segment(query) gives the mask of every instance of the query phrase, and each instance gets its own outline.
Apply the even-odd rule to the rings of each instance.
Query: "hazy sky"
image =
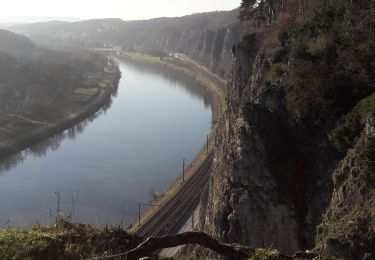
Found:
[[[193,13],[220,10],[232,10],[240,5],[241,0],[99,0],[22,0],[1,0],[0,16],[34,16],[49,16],[54,17],[58,16],[82,18],[84,19],[117,17],[126,20],[143,19],[165,16],[181,16]]]

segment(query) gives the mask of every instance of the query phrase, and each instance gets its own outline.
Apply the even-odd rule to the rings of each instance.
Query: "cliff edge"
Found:
[[[219,124],[219,133],[216,141],[214,162],[208,190],[202,197],[200,211],[201,220],[199,228],[226,242],[235,242],[265,248],[275,248],[288,255],[300,250],[314,249],[321,256],[332,258],[374,259],[374,172],[374,144],[373,129],[375,105],[374,65],[373,61],[374,51],[369,25],[358,25],[360,20],[368,14],[366,5],[349,6],[339,1],[325,4],[305,3],[302,19],[300,6],[289,6],[270,16],[269,24],[262,29],[257,28],[232,48],[233,60],[230,79],[226,89],[226,103],[224,115]]]

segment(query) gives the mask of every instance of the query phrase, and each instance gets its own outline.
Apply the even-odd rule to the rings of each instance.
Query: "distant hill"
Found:
[[[41,34],[48,34],[57,29],[60,25],[64,26],[69,24],[69,22],[54,20],[52,21],[44,22],[40,22],[25,24],[18,24],[5,28],[8,30],[12,31],[16,33],[23,34],[30,36]]]
[[[54,17],[34,16],[3,16],[1,17],[0,18],[0,26],[4,24],[12,25],[21,24],[25,24],[41,22],[47,22],[56,20],[60,21],[73,22],[81,21],[83,19],[71,17]]]
[[[238,14],[238,9],[231,11],[225,11],[202,13],[180,17],[170,18],[159,18],[148,20],[128,21],[124,21],[120,19],[103,19],[89,20],[71,23],[54,21],[43,23],[39,23],[10,27],[9,29],[15,32],[27,35],[36,43],[59,48],[74,47],[92,48],[112,45],[121,46],[126,50],[137,50],[145,52],[158,52],[162,51],[183,53],[205,65],[213,71],[222,76],[229,73],[229,65],[225,62],[231,54],[231,48],[240,38],[244,30],[244,24],[239,23],[237,18]]]
[[[16,58],[23,59],[30,57],[33,53],[34,49],[34,45],[27,37],[19,35],[16,34],[5,30],[0,30],[0,51],[5,53]]]

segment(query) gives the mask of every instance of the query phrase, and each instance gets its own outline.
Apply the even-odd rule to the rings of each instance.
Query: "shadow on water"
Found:
[[[47,152],[51,150],[54,151],[58,149],[63,141],[67,138],[74,140],[78,135],[83,134],[86,127],[100,116],[104,114],[105,115],[107,110],[111,107],[112,103],[112,97],[102,107],[101,109],[89,117],[78,123],[72,127],[64,131],[46,139],[24,150],[17,153],[4,158],[0,159],[0,175],[3,175],[10,171],[13,168],[22,163],[27,156],[43,157],[47,155]],[[116,94],[114,92],[114,97]]]

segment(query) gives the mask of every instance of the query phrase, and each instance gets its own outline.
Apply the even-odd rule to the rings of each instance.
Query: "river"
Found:
[[[101,226],[108,224],[130,224],[138,215],[138,202],[149,202],[154,193],[159,194],[170,185],[181,172],[183,157],[189,163],[201,148],[211,130],[211,109],[209,93],[177,75],[155,68],[126,61],[118,61],[122,75],[117,92],[106,106],[90,118],[61,133],[17,154],[4,159],[0,164],[0,226],[26,227],[36,223],[50,223],[58,214],[76,221]]]

